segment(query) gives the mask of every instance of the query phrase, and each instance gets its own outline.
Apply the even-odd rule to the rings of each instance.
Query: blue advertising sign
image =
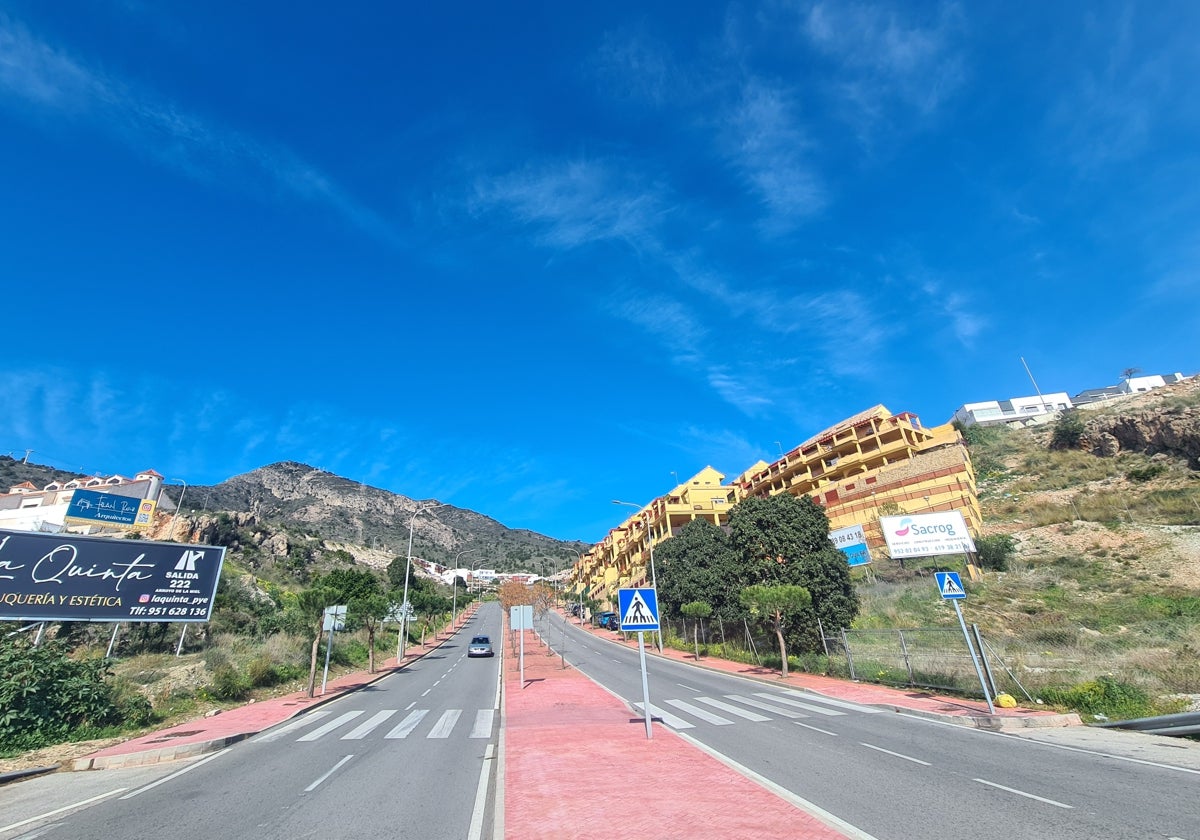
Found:
[[[76,489],[71,497],[65,517],[68,520],[119,526],[135,526],[137,519],[142,499],[83,489]]]
[[[848,565],[852,567],[870,564],[871,560],[864,531],[861,524],[830,531],[829,540],[847,556]]]
[[[862,543],[850,544],[841,546],[840,549],[846,556],[850,567],[862,566],[870,564],[871,560],[867,543]]]
[[[0,620],[37,620],[123,622],[206,622],[210,618],[225,551],[225,547],[8,531],[0,530]]]

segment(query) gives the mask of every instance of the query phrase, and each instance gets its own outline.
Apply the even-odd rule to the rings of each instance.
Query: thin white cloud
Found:
[[[95,69],[38,38],[21,25],[0,14],[0,96],[22,103],[40,117],[50,116],[82,123],[186,176],[230,190],[256,190],[268,196],[278,192],[326,206],[354,226],[385,241],[395,241],[396,235],[386,221],[354,200],[317,169],[281,146],[262,143],[240,132],[219,126],[153,93],[135,87]]]
[[[973,345],[975,339],[986,325],[986,320],[980,315],[967,296],[957,291],[943,289],[939,282],[927,279],[922,285],[926,305],[939,312],[960,344],[969,347]]]
[[[500,210],[508,212],[518,223],[539,229],[538,240],[545,246],[571,250],[587,244],[611,240],[622,241],[638,249],[654,245],[657,228],[665,207],[660,188],[639,183],[627,170],[623,173],[618,165],[596,160],[581,159],[532,167],[496,177],[481,179],[476,183],[470,209],[478,213]]]
[[[771,233],[786,232],[821,212],[828,202],[816,168],[808,161],[806,154],[812,146],[797,116],[797,103],[788,91],[751,78],[743,87],[740,99],[729,113],[723,145],[733,165],[767,211],[763,226]]]

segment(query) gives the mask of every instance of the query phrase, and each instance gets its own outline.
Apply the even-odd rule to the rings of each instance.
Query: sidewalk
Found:
[[[524,683],[506,630],[504,649],[504,703],[502,741],[503,836],[532,840],[603,836],[615,840],[669,840],[712,836],[730,838],[833,840],[861,835],[835,817],[794,796],[775,793],[689,743],[662,724],[653,724],[653,738],[648,740],[643,717],[632,716],[624,701],[610,694],[573,667],[565,668],[532,631],[525,631]]]
[[[1074,713],[1063,714],[1043,709],[1018,707],[1006,709],[997,706],[990,713],[986,701],[945,696],[918,689],[902,689],[852,681],[793,671],[784,680],[778,670],[702,656],[698,667],[764,681],[772,685],[813,692],[830,697],[966,726],[995,731],[1009,731],[1029,728],[1081,726],[1080,717]],[[647,632],[646,641],[647,654],[697,665],[694,653],[666,648],[661,655],[652,642],[653,634]],[[626,634],[587,626],[583,627],[594,636],[637,649],[636,637],[625,639]],[[577,627],[579,619],[570,619]]]

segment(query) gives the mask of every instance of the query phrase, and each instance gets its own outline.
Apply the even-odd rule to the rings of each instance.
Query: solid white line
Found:
[[[858,828],[756,772],[719,752],[686,733],[675,733],[680,737],[745,777],[757,783],[796,807],[810,814],[832,828],[843,833],[849,840],[878,840],[874,836]]]
[[[203,764],[207,764],[215,758],[219,758],[231,749],[233,749],[228,747],[205,758],[200,758],[199,761],[175,772],[157,781],[153,781],[144,787],[139,787],[138,790],[127,793],[120,799],[131,799],[139,793],[143,793],[154,790],[158,785],[162,785],[173,779],[177,779],[186,773],[190,773],[195,769]]]
[[[706,704],[751,721],[758,722],[770,721],[771,718],[754,712],[748,711],[716,699],[708,697],[696,697],[695,700]]]
[[[973,781],[1006,791],[1024,797],[1065,809],[1074,809],[1069,805],[1022,791],[983,779],[975,778]]]
[[[794,724],[809,729],[828,735],[835,737],[838,737],[838,733],[833,732],[811,725],[803,723],[799,721],[793,721]]]
[[[782,693],[812,701],[826,704],[868,714],[882,713],[887,710],[836,699],[812,692],[805,692],[792,689],[783,689]]]
[[[74,809],[81,808],[122,792],[127,788],[119,788],[48,812],[0,828],[0,834],[38,821],[43,820]]]
[[[931,763],[902,754],[863,742],[859,742],[863,746],[873,750],[925,766],[932,766]]]
[[[396,713],[396,710],[384,710],[379,712],[347,734],[342,736],[341,740],[355,740],[362,739],[390,717]]]
[[[346,756],[342,759],[327,772],[304,789],[305,794],[311,792],[336,772],[340,767],[353,758],[353,754]]]
[[[477,711],[475,721],[469,735],[470,738],[489,738],[491,733],[492,724],[494,719],[495,710],[491,709],[482,709]]]
[[[314,741],[344,724],[363,714],[363,710],[348,712],[296,740],[299,742]]]
[[[666,703],[715,725],[733,725],[734,722],[679,699],[667,699]]]
[[[490,774],[494,759],[494,745],[488,743],[480,773],[468,835],[468,840],[480,840],[481,838],[486,807],[486,796],[490,780]]]
[[[819,714],[829,716],[845,716],[846,712],[833,709],[824,708],[785,697],[770,693],[761,692],[754,695],[772,701],[799,708]]]
[[[302,715],[289,723],[269,730],[253,739],[255,743],[266,743],[277,739],[290,732],[316,722],[329,714],[329,710],[316,710]]]
[[[694,728],[694,725],[668,712],[651,703],[649,714],[652,720],[656,718],[676,730],[690,728]],[[645,715],[646,713],[641,702],[632,704]]]

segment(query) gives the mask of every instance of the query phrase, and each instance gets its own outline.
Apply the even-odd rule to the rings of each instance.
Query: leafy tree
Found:
[[[694,520],[683,527],[676,536],[656,547],[655,560],[660,608],[669,616],[681,616],[683,605],[695,602],[706,602],[720,621],[739,621],[745,612],[736,596],[744,582],[743,570],[724,530],[705,520]]]
[[[1050,449],[1057,450],[1077,449],[1085,431],[1082,417],[1077,410],[1070,410],[1063,413],[1055,423],[1050,444]]]
[[[802,586],[810,595],[810,602],[797,607],[796,615],[786,616],[791,645],[813,653],[820,649],[820,625],[835,628],[849,627],[859,610],[859,601],[854,590],[845,556],[828,540],[829,524],[825,510],[808,497],[784,493],[772,497],[744,499],[730,514],[730,542],[739,555],[744,568],[744,579],[747,584]]]
[[[322,587],[313,587],[302,591],[297,595],[296,606],[305,624],[313,634],[311,650],[309,678],[306,695],[311,698],[315,693],[315,679],[319,646],[323,635],[324,613],[326,607],[338,604],[337,594]]]
[[[785,584],[775,585],[755,585],[747,587],[741,591],[741,600],[755,618],[767,621],[775,632],[781,656],[781,675],[786,678],[788,674],[787,651],[783,629],[787,616],[796,614],[811,604],[811,598],[807,590],[800,586]]]
[[[686,604],[681,607],[681,613],[685,616],[694,619],[694,640],[696,661],[700,658],[698,642],[698,632],[701,619],[708,617],[712,614],[712,606],[705,602],[697,601]]]

